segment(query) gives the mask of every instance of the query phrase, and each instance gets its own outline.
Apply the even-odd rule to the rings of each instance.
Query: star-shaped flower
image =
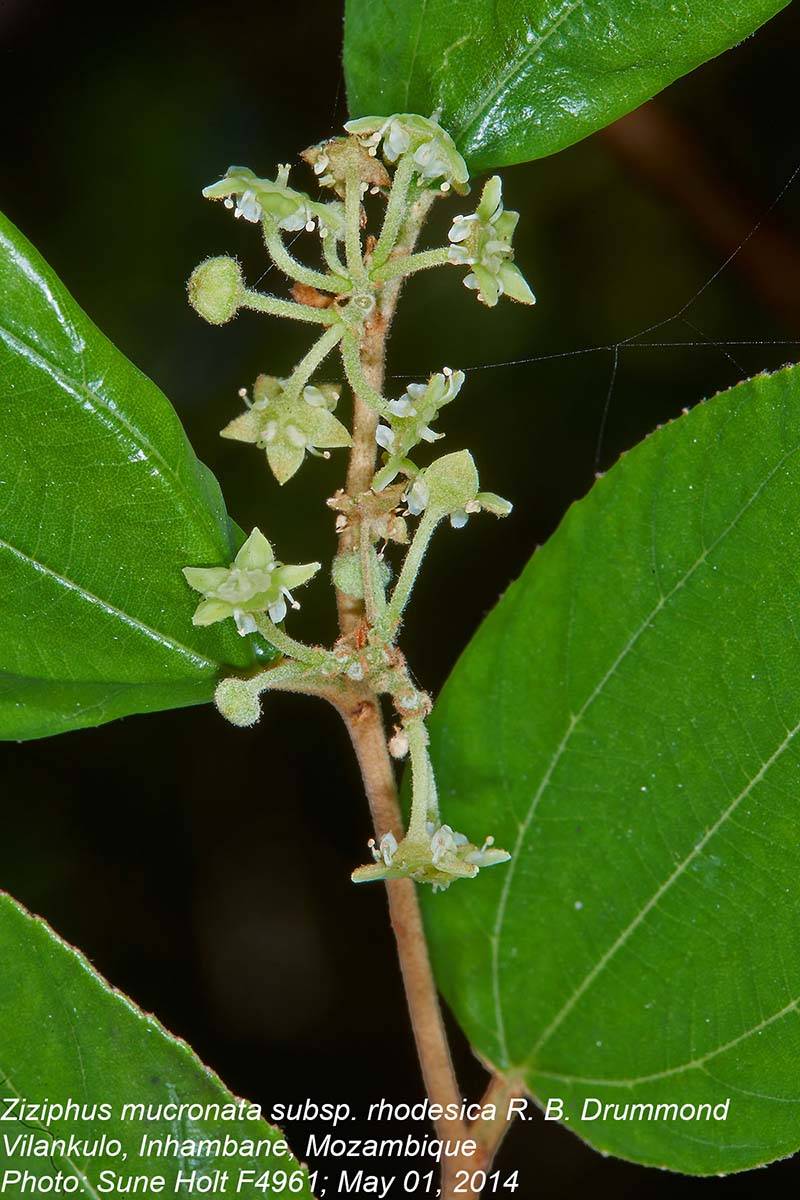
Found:
[[[499,518],[509,515],[513,507],[510,502],[493,493],[479,491],[479,477],[472,455],[467,451],[459,451],[439,458],[417,475],[408,487],[405,498],[410,511],[416,516],[426,510],[438,521],[448,516],[453,528],[461,528],[466,524],[470,515],[486,510]]]
[[[300,467],[306,454],[319,455],[322,450],[350,446],[352,440],[345,426],[331,414],[339,398],[340,387],[331,384],[307,385],[299,395],[293,395],[289,387],[291,381],[261,374],[256,381],[253,391],[254,401],[247,411],[229,423],[221,432],[222,437],[255,444],[265,450],[270,468],[280,484],[287,482]]]
[[[416,468],[408,459],[409,452],[420,442],[434,442],[444,436],[430,428],[441,409],[458,395],[464,381],[464,373],[446,368],[442,372],[433,374],[427,383],[411,383],[401,397],[388,403],[388,424],[379,424],[376,431],[376,441],[386,452],[383,466],[377,473],[372,483],[373,490],[380,492],[401,470],[416,476]]]
[[[457,265],[466,265],[472,268],[464,281],[465,286],[478,291],[478,299],[493,308],[504,294],[521,303],[535,304],[535,297],[519,269],[513,264],[514,254],[511,243],[519,217],[518,213],[504,210],[502,202],[502,187],[500,177],[494,176],[485,184],[479,204],[474,214],[456,217],[449,233],[451,262]]]
[[[373,842],[370,846],[374,863],[356,869],[352,874],[353,882],[365,882],[406,877],[433,885],[434,890],[445,890],[455,880],[461,878],[474,878],[481,868],[500,864],[509,860],[511,856],[508,852],[494,848],[494,838],[488,837],[481,847],[471,843],[465,835],[456,832],[447,824],[438,825],[429,821],[424,837],[406,836],[399,844],[392,833],[385,834],[377,845]]]
[[[297,565],[280,564],[275,559],[271,545],[258,529],[254,528],[229,567],[185,567],[183,573],[190,586],[204,596],[193,617],[193,624],[202,627],[233,616],[240,635],[256,632],[258,628],[254,614],[267,612],[271,620],[277,623],[285,618],[288,603],[295,608],[299,607],[290,591],[308,582],[320,568],[320,563]]]
[[[337,201],[326,204],[313,201],[309,196],[288,186],[289,167],[285,165],[279,168],[275,181],[258,177],[247,167],[231,166],[223,178],[203,189],[203,196],[212,199],[223,199],[226,207],[234,210],[234,215],[254,223],[264,220],[273,220],[279,229],[287,231],[313,230],[316,222],[339,239],[344,239],[344,207]]]

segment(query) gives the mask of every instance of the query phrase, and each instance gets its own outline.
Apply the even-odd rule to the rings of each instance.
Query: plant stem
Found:
[[[433,533],[440,518],[426,511],[423,515],[405,558],[387,609],[386,618],[390,624],[397,622],[401,617],[409,598]]]
[[[337,276],[346,277],[346,268],[342,262],[337,249],[336,239],[332,231],[328,230],[327,234],[323,239],[321,236],[321,246],[324,259],[333,274]]]
[[[372,263],[379,267],[386,261],[397,243],[403,225],[407,218],[408,194],[413,183],[415,166],[411,155],[405,155],[401,160],[395,172],[383,225],[378,241],[372,256]]]
[[[460,1105],[461,1098],[452,1063],[429,956],[415,883],[408,878],[386,882],[391,922],[425,1086],[432,1103]],[[390,831],[400,840],[403,832],[394,771],[388,749],[379,698],[371,688],[362,686],[348,703],[335,702],[348,729],[359,764],[377,838]],[[360,370],[371,393],[381,394],[384,374],[385,344],[399,294],[400,280],[384,286],[375,310],[365,323],[360,348]],[[353,441],[345,489],[352,499],[368,491],[375,469],[377,447],[375,436],[378,414],[357,389],[354,396]],[[343,637],[353,637],[365,621],[365,603],[337,590],[340,631]],[[433,197],[427,196],[415,205],[400,237],[408,251],[412,248]],[[352,520],[341,534],[339,554],[361,551],[360,522]],[[462,1138],[467,1135],[463,1121],[436,1121],[437,1136]],[[356,181],[355,190],[360,211],[360,194]],[[443,1173],[449,1178],[451,1169],[446,1165]]]
[[[525,1096],[526,1090],[521,1080],[505,1077],[499,1074],[493,1075],[481,1101],[482,1107],[491,1104],[496,1107],[497,1115],[493,1121],[483,1121],[479,1119],[469,1125],[470,1136],[478,1143],[478,1152],[468,1163],[469,1169],[473,1171],[478,1169],[488,1171],[499,1148],[512,1123],[507,1118],[508,1103],[511,1099]]]
[[[348,381],[355,395],[365,402],[376,412],[382,412],[385,408],[385,402],[380,392],[371,386],[364,373],[362,365],[362,347],[357,337],[348,330],[342,342],[341,350],[343,363]]]
[[[429,818],[435,815],[438,805],[432,793],[432,776],[427,747],[428,739],[423,720],[406,721],[405,728],[409,743],[413,781],[412,796],[412,809],[408,829],[408,836],[424,840],[427,835],[427,825]]]
[[[348,275],[355,281],[363,281],[367,277],[362,255],[361,238],[362,190],[358,156],[351,153],[346,166],[345,193],[345,245]]]
[[[294,639],[278,626],[265,616],[256,616],[256,622],[262,635],[278,650],[287,657],[305,665],[314,666],[322,665],[327,659],[329,653],[321,648],[309,646]]]
[[[276,266],[292,279],[316,289],[340,295],[351,290],[353,284],[343,275],[326,275],[307,267],[299,262],[290,254],[274,221],[264,220],[262,225],[267,248]]]
[[[341,323],[327,329],[299,363],[295,369],[284,391],[284,398],[293,399],[297,398],[316,369],[330,352],[341,340],[345,332],[345,326]]]
[[[415,883],[410,878],[386,881],[391,923],[394,932],[411,1020],[426,1089],[431,1102],[444,1105],[461,1103],[461,1094],[455,1076],[428,952]],[[391,830],[399,842],[403,831],[393,767],[387,748],[382,716],[377,698],[368,688],[349,705],[337,705],[348,729],[359,764],[377,837]],[[439,1137],[464,1138],[467,1130],[461,1121],[443,1119],[434,1123]]]
[[[385,282],[395,278],[404,277],[419,271],[448,264],[450,248],[446,246],[410,255],[406,255],[389,258],[385,263],[370,272],[370,277],[376,282]]]
[[[276,297],[266,295],[247,289],[244,294],[242,307],[276,316],[326,325],[331,325],[340,321],[338,313],[333,308],[314,308],[310,306],[282,300]]]

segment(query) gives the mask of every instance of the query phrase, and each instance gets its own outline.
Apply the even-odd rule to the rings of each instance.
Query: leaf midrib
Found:
[[[108,615],[119,620],[127,627],[168,649],[174,650],[188,659],[200,669],[209,668],[216,671],[220,664],[206,658],[169,635],[157,630],[118,608],[74,581],[50,568],[45,564],[22,551],[0,537],[0,550],[6,550],[31,568],[57,584],[74,593],[87,603],[98,606]]]
[[[15,348],[21,357],[47,374],[62,391],[77,401],[82,396],[92,401],[107,414],[109,425],[114,429],[127,433],[131,443],[161,467],[157,477],[166,484],[170,482],[183,511],[196,518],[199,512],[215,543],[220,539],[220,531],[209,509],[204,505],[199,505],[187,492],[185,482],[175,468],[166,460],[140,428],[128,421],[119,409],[110,405],[102,395],[88,385],[84,348],[76,349],[84,376],[83,380],[76,379],[29,342],[4,326],[0,326],[0,336],[13,352]],[[155,384],[148,380],[149,384],[155,389]]]
[[[541,1070],[536,1070],[535,1074],[543,1078],[552,1079],[565,1083],[628,1088],[656,1082],[694,1069],[705,1070],[705,1064],[718,1057],[792,1013],[800,1013],[800,996],[794,998],[779,1010],[729,1041],[695,1059],[686,1062],[677,1066],[647,1075],[626,1079],[616,1079],[584,1077]],[[800,1103],[800,1099],[792,1102]]]
[[[530,43],[519,57],[500,75],[497,85],[484,95],[483,100],[469,111],[457,129],[450,131],[457,144],[463,147],[473,126],[489,112],[513,77],[522,72],[529,59],[538,52],[549,38],[580,8],[585,5],[586,0],[573,0],[557,18],[539,36],[535,41]]]

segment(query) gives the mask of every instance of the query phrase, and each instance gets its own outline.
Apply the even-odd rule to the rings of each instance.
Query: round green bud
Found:
[[[227,322],[235,316],[242,303],[244,294],[244,284],[240,266],[236,260],[226,255],[207,259],[196,267],[187,284],[189,301],[198,314],[211,324],[219,325]]]
[[[332,577],[335,587],[353,598],[364,599],[364,587],[361,557],[358,551],[337,556],[334,560],[332,570]],[[377,565],[379,584],[385,588],[391,580],[391,569],[385,561],[379,561]]]
[[[248,681],[231,677],[221,681],[215,692],[215,704],[220,714],[237,727],[249,727],[257,723],[261,715],[261,708],[258,697],[254,695]]]

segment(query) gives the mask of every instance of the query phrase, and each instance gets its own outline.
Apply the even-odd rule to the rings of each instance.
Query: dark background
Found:
[[[410,284],[391,347],[390,371],[419,378],[444,365],[473,367],[458,403],[446,412],[447,448],[476,447],[483,485],[515,500],[515,515],[502,524],[480,519],[435,545],[408,622],[406,648],[424,683],[436,691],[485,612],[602,466],[681,409],[757,370],[793,360],[800,337],[800,180],[791,185],[731,264],[697,295],[773,203],[800,162],[795,69],[800,18],[794,7],[737,50],[696,72],[638,114],[556,157],[503,171],[508,206],[522,210],[517,257],[540,300],[534,311],[503,304],[488,312],[446,271]],[[422,1095],[380,888],[353,889],[348,872],[364,858],[369,821],[345,735],[333,713],[311,701],[275,696],[257,730],[236,732],[207,708],[136,718],[49,741],[0,747],[4,791],[0,883],[82,949],[106,976],[192,1044],[236,1092],[266,1104],[279,1099],[416,1099]],[[257,453],[216,436],[240,407],[236,392],[260,371],[287,374],[309,334],[249,314],[221,330],[202,325],[185,303],[184,282],[195,264],[210,253],[237,253],[254,282],[266,267],[256,230],[200,198],[200,189],[235,161],[266,175],[346,119],[340,64],[341,11],[335,0],[237,5],[182,0],[157,6],[8,1],[0,6],[1,206],[41,250],[97,324],[172,398],[200,455],[222,480],[230,511],[245,528],[258,521],[291,562],[332,556],[332,523],[309,519],[342,478],[344,459],[309,465],[280,493]],[[795,1163],[725,1180],[687,1180],[603,1159],[559,1128],[538,1122],[512,1131],[499,1165],[521,1167],[521,1195],[570,1196],[605,1187],[619,1196],[744,1193],[756,1183],[776,1195],[798,1183]],[[332,604],[321,588],[309,588],[298,632],[325,640],[334,636]],[[483,1074],[455,1033],[464,1090],[477,1097]],[[622,349],[612,389],[613,345],[656,323],[660,327]],[[719,346],[741,339],[782,345]]]

